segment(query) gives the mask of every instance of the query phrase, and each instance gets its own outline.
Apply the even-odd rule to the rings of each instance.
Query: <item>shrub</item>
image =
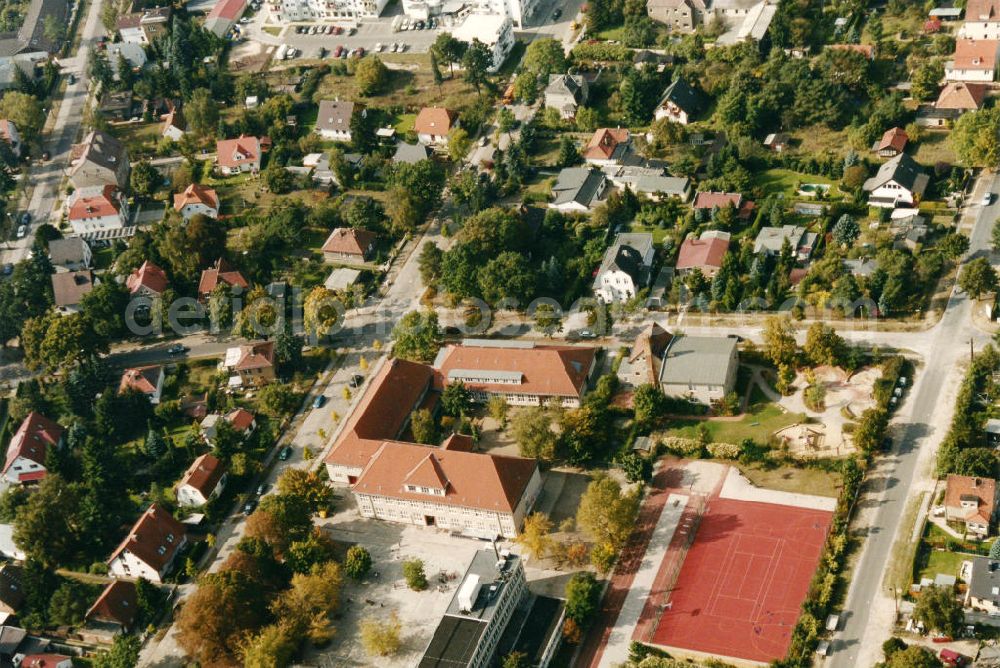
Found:
[[[403,566],[403,574],[409,588],[415,591],[422,591],[428,588],[428,582],[425,573],[423,561],[415,558],[404,561]]]

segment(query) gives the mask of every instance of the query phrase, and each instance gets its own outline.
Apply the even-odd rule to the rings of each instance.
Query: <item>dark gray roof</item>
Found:
[[[680,336],[674,338],[665,353],[661,371],[661,382],[667,384],[724,385],[728,377],[732,352],[736,347],[736,340],[728,337],[710,337]]]
[[[677,79],[665,91],[660,101],[658,106],[662,106],[665,102],[671,102],[690,115],[695,115],[704,110],[706,105],[702,93],[688,84],[684,79]]]
[[[392,162],[397,163],[416,163],[429,158],[429,150],[424,144],[410,144],[400,141],[397,145],[396,150],[392,158]]]
[[[865,191],[872,191],[891,181],[894,181],[905,188],[918,195],[923,193],[928,181],[928,177],[917,162],[905,153],[901,153],[885,163],[880,167],[876,175],[865,182],[863,187]]]
[[[562,74],[550,74],[548,85],[545,90],[545,94],[562,94],[572,96],[579,105],[585,102],[584,83],[583,78],[578,75]]]
[[[326,100],[322,100],[319,104],[318,115],[316,125],[317,130],[325,130],[345,132],[350,131],[350,124],[355,105],[352,101]]]
[[[972,562],[972,572],[969,587],[972,596],[977,598],[991,600],[996,604],[1000,605],[1000,561],[993,560],[986,557],[975,557]]]
[[[605,180],[605,176],[599,171],[583,167],[565,168],[559,172],[556,184],[553,186],[554,204],[562,204],[572,202],[576,202],[589,208]]]
[[[100,130],[95,130],[86,136],[83,142],[74,149],[74,156],[78,149],[81,162],[88,162],[116,171],[123,160],[128,160],[124,145],[112,135]]]
[[[49,242],[49,251],[50,261],[55,265],[80,263],[84,260],[86,243],[82,238],[75,237],[70,238],[56,239]]]

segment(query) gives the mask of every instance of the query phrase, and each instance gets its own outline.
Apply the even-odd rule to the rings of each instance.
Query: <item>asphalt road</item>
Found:
[[[947,430],[953,402],[942,397],[942,389],[950,386],[963,371],[960,363],[968,353],[968,340],[977,333],[971,321],[971,303],[962,295],[953,293],[941,320],[930,332],[929,350],[924,355],[924,366],[918,373],[908,402],[904,404],[894,423],[899,424],[893,452],[884,462],[886,478],[875,519],[870,528],[849,589],[842,630],[834,637],[826,664],[834,668],[849,668],[872,665],[881,658],[879,646],[891,633],[891,625],[886,625],[885,612],[891,613],[891,593],[883,590],[883,578],[890,566],[891,551],[899,531],[912,531],[912,526],[900,526],[913,488],[931,473],[922,468],[921,453],[927,449],[929,458],[933,456]],[[1000,211],[1000,206],[980,207],[970,238],[970,249],[966,260],[990,253],[990,233]],[[991,176],[980,180],[970,201],[977,202],[984,190],[983,183],[989,182],[990,193],[1000,189],[1000,177]]]

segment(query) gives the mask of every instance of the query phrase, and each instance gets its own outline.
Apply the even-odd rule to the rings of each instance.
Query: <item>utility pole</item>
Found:
[[[973,340],[970,336],[970,342],[969,340],[970,348],[970,363],[974,362],[974,351]]]

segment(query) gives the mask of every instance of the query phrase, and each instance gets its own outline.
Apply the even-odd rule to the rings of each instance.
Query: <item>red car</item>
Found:
[[[953,666],[958,667],[967,665],[969,661],[968,657],[967,657],[949,649],[941,649],[939,656],[943,663],[949,666]]]
[[[341,54],[343,53],[344,47],[342,46],[337,46],[334,52],[333,57],[336,58],[340,58]]]

